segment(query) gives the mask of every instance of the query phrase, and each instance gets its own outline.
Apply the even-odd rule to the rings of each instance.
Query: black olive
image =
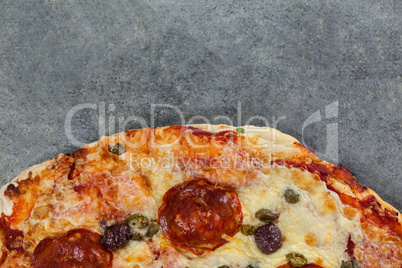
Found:
[[[124,145],[120,143],[116,143],[116,144],[112,146],[110,145],[108,145],[108,151],[116,155],[120,155],[126,152],[126,149]]]
[[[270,223],[263,226],[257,228],[254,235],[257,246],[262,252],[266,254],[270,254],[274,252],[279,249],[282,245],[282,236],[280,231],[278,227],[273,223]]]
[[[294,204],[298,202],[299,202],[300,198],[298,193],[295,191],[289,188],[285,190],[284,194],[285,200],[289,203]]]
[[[255,213],[255,217],[264,222],[271,222],[275,220],[278,216],[270,210],[268,209],[260,209]]]
[[[130,228],[126,225],[124,224],[117,224],[109,227],[105,232],[101,239],[101,242],[106,249],[113,250],[117,250],[126,246],[131,238],[132,236],[132,232]]]
[[[222,265],[222,266],[217,267],[219,268],[230,268],[230,267],[226,265]]]

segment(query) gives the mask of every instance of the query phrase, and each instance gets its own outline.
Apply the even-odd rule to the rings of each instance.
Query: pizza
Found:
[[[63,154],[26,170],[0,190],[0,225],[1,267],[159,267],[175,267],[258,268],[266,267],[283,268],[300,267],[311,268],[402,267],[402,229],[400,213],[371,190],[361,185],[345,167],[329,163],[318,158],[311,149],[303,146],[295,139],[272,128],[251,126],[235,127],[223,125],[195,125],[160,127],[126,131],[84,146],[73,153]]]

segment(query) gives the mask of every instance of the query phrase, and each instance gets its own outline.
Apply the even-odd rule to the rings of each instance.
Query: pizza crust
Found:
[[[3,185],[0,190],[0,209],[1,213],[4,213],[4,215],[9,216],[12,214],[13,210],[13,202],[9,199],[4,196],[4,192],[9,184],[5,184],[7,185]],[[10,183],[14,184],[13,182]]]

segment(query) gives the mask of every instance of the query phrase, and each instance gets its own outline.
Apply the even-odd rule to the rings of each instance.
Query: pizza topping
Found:
[[[149,221],[147,217],[139,213],[136,213],[128,218],[127,223],[130,228],[136,228],[143,229],[149,226]]]
[[[131,239],[131,240],[138,241],[142,241],[143,239],[143,235],[142,237],[141,233],[137,232],[133,232]]]
[[[162,206],[159,209],[159,223],[163,232],[172,244],[178,247],[187,249],[198,255],[200,255],[207,251],[211,251],[219,247],[228,242],[228,237],[232,237],[239,231],[243,218],[240,201],[235,191],[222,187],[213,185],[203,180],[192,180],[173,187],[164,194]]]
[[[242,234],[249,236],[250,235],[254,235],[255,232],[258,227],[259,226],[251,225],[246,224],[241,226],[241,230]]]
[[[255,217],[261,221],[266,222],[271,222],[275,220],[278,216],[270,210],[268,209],[260,209],[255,213]]]
[[[254,235],[255,235],[255,241],[257,245],[257,246],[262,252],[266,254],[270,254],[278,250],[282,245],[282,236],[280,231],[278,227],[273,223],[270,223],[263,226],[257,228]]]
[[[244,128],[242,128],[238,127],[237,129],[236,127],[236,132],[241,133],[245,133],[245,132]]]
[[[69,267],[103,268],[111,267],[113,257],[111,252],[104,248],[100,242],[101,238],[99,234],[83,229],[70,230],[65,236],[54,238],[47,238],[41,241],[37,246],[34,251],[32,259],[32,268],[38,268]]]
[[[310,263],[311,264],[307,264],[301,267],[305,268],[325,268],[316,264]],[[288,263],[287,263],[276,268],[291,268],[295,266],[292,266],[290,262]]]
[[[353,261],[351,260],[349,261],[342,261],[342,263],[341,268],[354,268],[356,267]]]
[[[145,235],[145,236],[150,237],[154,236],[155,235],[159,232],[160,228],[158,224],[155,222],[151,222],[151,223]]]
[[[271,210],[267,209],[260,209],[255,213],[255,217],[261,221],[265,222],[266,223],[270,223],[279,217],[278,216],[278,215],[272,212]],[[259,226],[257,225],[252,225],[246,224],[241,226],[241,230],[242,234],[249,236],[255,234],[255,232]]]
[[[102,237],[101,241],[104,247],[110,250],[117,250],[126,246],[133,235],[131,230],[127,225],[123,224],[116,224],[111,226],[107,229]]]
[[[116,143],[116,144],[112,146],[110,145],[108,145],[108,151],[116,155],[120,155],[126,152],[126,149],[124,145],[120,143]]]
[[[131,239],[133,240],[140,241],[144,239],[144,235],[146,237],[151,237],[155,235],[159,232],[160,228],[158,224],[157,224],[155,220],[150,221],[147,217],[140,213],[136,213],[128,218],[127,223],[127,225],[131,228],[132,234],[133,234]]]
[[[306,265],[308,261],[307,258],[302,255],[302,254],[294,252],[291,252],[286,255],[287,260],[289,261],[292,267],[302,267]]]
[[[286,189],[284,193],[284,197],[286,201],[287,202],[291,204],[295,204],[295,203],[299,202],[300,198],[299,194],[294,190],[289,188],[287,189]]]

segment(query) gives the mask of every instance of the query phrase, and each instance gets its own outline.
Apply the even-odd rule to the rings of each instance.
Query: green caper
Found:
[[[155,235],[159,232],[160,228],[158,224],[156,222],[152,222],[149,227],[145,235],[148,237],[151,237]]]
[[[238,127],[237,129],[236,127],[236,132],[241,133],[245,133],[245,130],[242,128]]]
[[[249,236],[250,235],[254,235],[255,232],[257,228],[257,226],[251,225],[245,224],[247,225],[242,225],[241,228],[241,232],[245,235]]]
[[[120,143],[116,143],[116,144],[112,146],[110,145],[108,145],[108,151],[116,155],[120,155],[126,152],[126,149],[124,145]]]
[[[138,241],[142,241],[143,239],[142,235],[140,233],[134,232],[132,235],[131,240]]]
[[[287,260],[290,262],[293,267],[302,267],[307,264],[308,260],[302,254],[294,252],[291,252],[286,255]]]
[[[295,191],[289,188],[285,190],[284,194],[285,200],[289,203],[294,204],[300,201],[300,195]]]
[[[353,261],[351,260],[347,261],[342,261],[341,268],[354,268],[356,267]]]
[[[255,217],[264,222],[271,222],[275,220],[278,216],[270,210],[268,209],[260,209],[255,213]]]
[[[132,228],[136,228],[143,229],[149,226],[149,222],[147,217],[139,213],[136,213],[128,218],[127,222],[128,226]]]

